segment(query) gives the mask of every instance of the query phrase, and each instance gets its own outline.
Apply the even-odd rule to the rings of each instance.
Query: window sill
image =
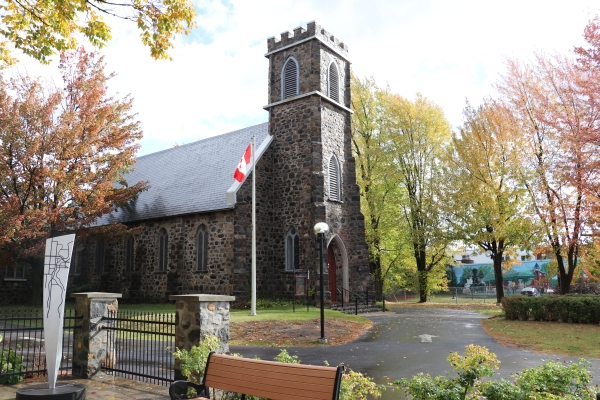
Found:
[[[335,200],[327,198],[329,199],[326,199],[330,202],[335,203],[343,204],[344,202],[340,200]]]
[[[5,277],[4,280],[4,281],[11,282],[27,282],[27,279],[25,278],[9,278]]]

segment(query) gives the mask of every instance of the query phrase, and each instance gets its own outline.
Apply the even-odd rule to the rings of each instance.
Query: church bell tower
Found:
[[[319,256],[312,227],[318,222],[326,222],[330,228],[327,238],[326,292],[331,301],[339,301],[350,292],[364,292],[370,281],[368,262],[368,251],[364,238],[364,219],[360,211],[360,197],[355,175],[355,166],[351,145],[351,121],[350,64],[347,45],[313,21],[306,26],[282,33],[280,39],[274,37],[268,38],[268,50],[265,56],[269,59],[268,103],[264,108],[269,111],[269,133],[274,137],[270,148],[272,164],[272,179],[271,183],[274,227],[272,244],[273,268],[271,282],[276,291],[286,292],[293,283],[294,275],[300,271],[310,271],[310,277],[317,277]]]

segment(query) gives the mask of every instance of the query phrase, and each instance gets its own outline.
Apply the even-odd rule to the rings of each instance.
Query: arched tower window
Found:
[[[341,201],[342,197],[341,188],[341,177],[339,161],[334,153],[329,159],[328,172],[328,194],[329,200],[336,201]]]
[[[291,228],[288,232],[286,236],[285,247],[286,267],[286,271],[292,272],[296,269],[299,269],[299,257],[300,259],[299,250],[299,236],[297,231],[295,228]]]
[[[336,65],[333,61],[329,66],[328,73],[328,97],[335,101],[339,102],[340,95],[339,94],[339,75],[338,70]]]
[[[294,57],[289,57],[285,63],[282,70],[281,79],[281,86],[282,100],[291,97],[298,95],[299,91],[299,70],[298,63]]]
[[[159,241],[158,246],[159,250],[158,255],[158,260],[157,271],[167,271],[168,247],[168,236],[166,231],[164,228],[159,231]]]
[[[130,273],[133,269],[134,257],[134,240],[133,236],[131,236],[126,239],[125,244],[125,271]]]
[[[196,244],[196,271],[208,271],[208,233],[207,229],[205,225],[201,225],[197,231]]]

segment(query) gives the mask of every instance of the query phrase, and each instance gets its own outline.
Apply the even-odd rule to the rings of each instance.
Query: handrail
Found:
[[[352,291],[348,289],[342,288],[337,288],[337,292],[341,294],[341,305],[344,309],[345,298],[344,294],[348,293],[348,299],[351,299],[354,295],[355,311],[355,315],[358,314],[359,295],[359,291]],[[365,305],[369,306],[369,287],[367,286],[364,291]],[[383,312],[385,312],[385,296],[381,291],[381,295],[383,306]],[[376,298],[377,292],[373,289],[375,293],[375,298]]]

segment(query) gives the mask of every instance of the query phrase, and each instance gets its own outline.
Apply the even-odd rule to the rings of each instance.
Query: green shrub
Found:
[[[453,378],[441,377],[437,377],[433,378],[429,375],[419,374],[410,379],[403,379],[395,381],[394,385],[404,388],[405,392],[411,396],[416,400],[459,400],[466,399],[468,395],[472,393],[480,378],[493,376],[494,372],[500,363],[495,354],[490,352],[487,348],[470,344],[465,347],[465,355],[462,356],[455,352],[450,354],[447,358],[452,367],[452,371],[456,372],[458,376]]]
[[[340,392],[340,400],[362,400],[367,399],[368,394],[374,398],[379,398],[385,388],[385,387],[376,384],[371,378],[366,376],[359,372],[356,372],[350,369],[347,369],[342,377]]]
[[[287,299],[278,299],[260,298],[256,300],[256,309],[266,309],[275,307],[280,306],[290,305],[294,301]],[[233,304],[231,308],[236,309],[251,309],[251,302],[249,301],[247,302],[242,302]]]
[[[24,370],[24,366],[22,365],[23,357],[18,355],[11,349],[4,349],[0,354],[0,374],[11,373],[19,373]],[[21,382],[24,378],[24,376],[19,374],[20,375],[12,375],[0,377],[0,384],[13,384]]]
[[[596,324],[600,323],[600,296],[594,295],[588,295],[568,294],[570,295],[533,297],[525,296],[511,296],[502,298],[502,303],[506,319],[511,320],[527,320],[532,319],[538,321],[558,321],[572,323],[579,323]]]
[[[517,400],[540,399],[576,399],[591,400],[595,399],[595,394],[591,384],[591,377],[587,369],[589,363],[580,359],[578,363],[568,362],[570,363],[551,361],[538,367],[527,369],[517,374],[513,383],[504,379],[498,381],[480,383],[480,393],[489,400]]]
[[[188,381],[198,384],[201,382],[209,353],[218,349],[220,345],[219,337],[208,335],[200,342],[199,346],[193,346],[190,351],[177,349],[173,354],[175,360],[179,360],[182,375],[185,376]]]
[[[402,379],[394,382],[395,385],[404,388],[406,393],[416,400],[454,400],[475,399],[500,400],[573,399],[592,400],[596,397],[591,384],[592,379],[587,369],[590,364],[581,359],[578,363],[549,361],[538,367],[527,369],[517,374],[513,383],[505,379],[497,381],[482,381],[481,378],[492,376],[499,363],[494,353],[490,353],[487,348],[473,345],[466,346],[465,357],[453,353],[447,358],[458,376],[453,378],[443,377],[433,377],[421,373],[410,379]]]

